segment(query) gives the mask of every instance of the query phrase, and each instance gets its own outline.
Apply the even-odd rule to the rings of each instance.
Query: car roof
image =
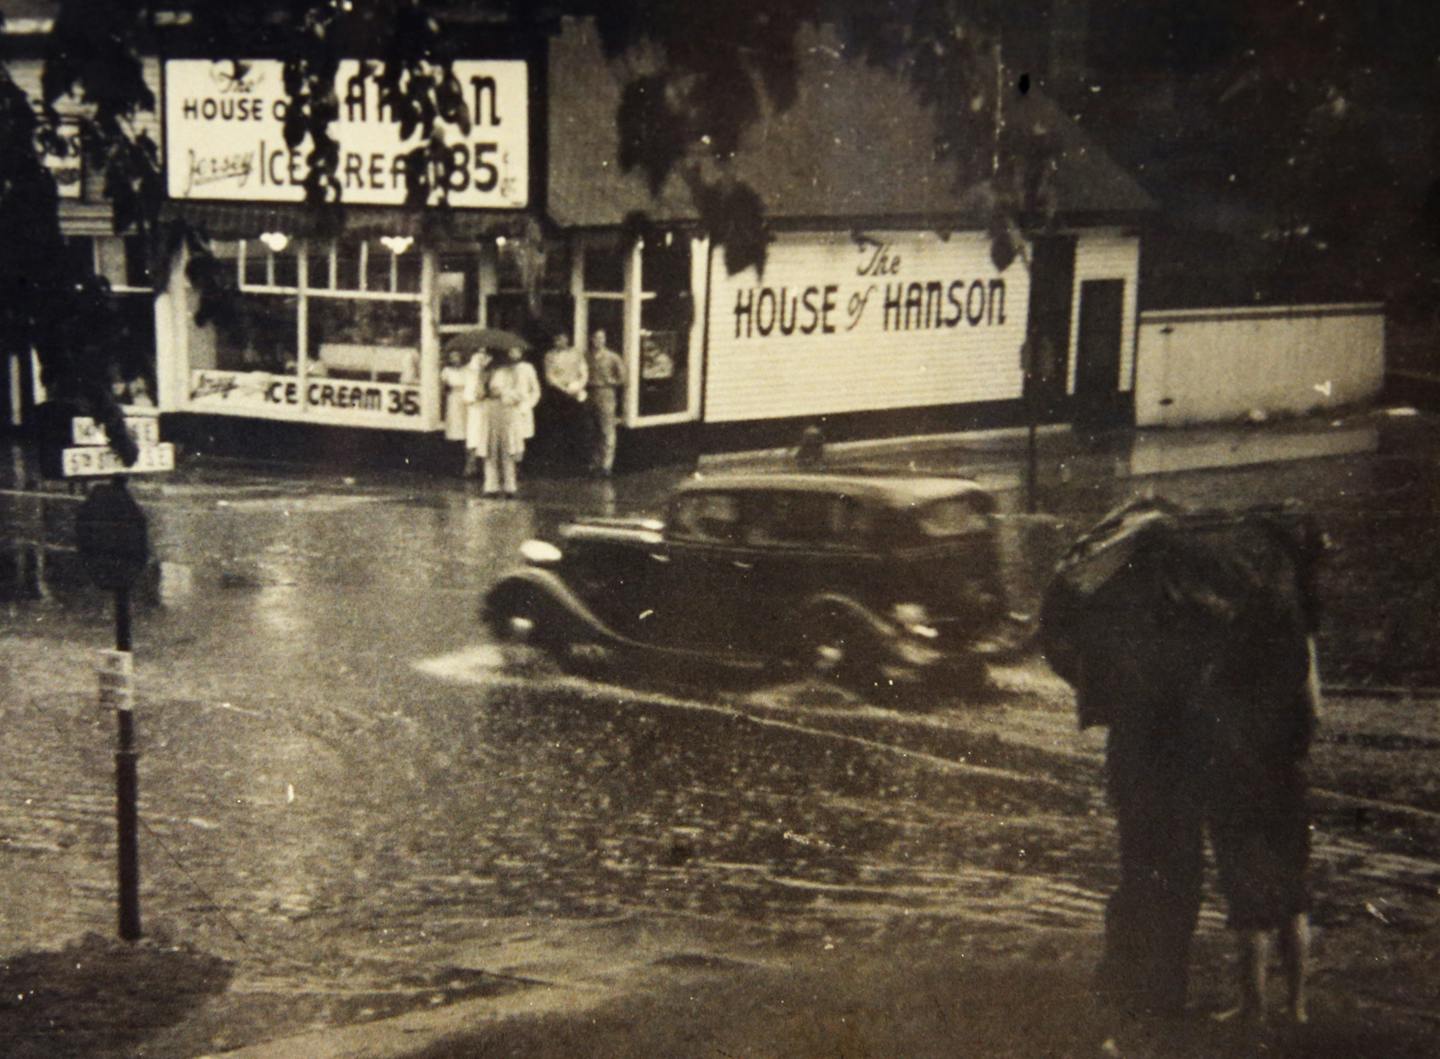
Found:
[[[966,478],[917,475],[880,475],[793,473],[728,473],[711,476],[701,474],[689,479],[678,487],[677,494],[714,491],[754,493],[781,492],[806,492],[848,496],[898,508],[905,508],[940,500],[960,497],[991,496],[978,482]]]

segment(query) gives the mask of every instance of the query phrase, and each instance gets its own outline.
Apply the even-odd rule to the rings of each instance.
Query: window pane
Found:
[[[475,254],[452,254],[441,256],[438,263],[437,278],[440,306],[440,324],[478,323],[478,293],[479,289],[478,258]]]
[[[568,244],[561,242],[551,242],[544,245],[545,257],[542,282],[542,287],[545,291],[563,294],[569,294],[571,290],[571,256]]]
[[[376,242],[370,242],[367,247],[366,270],[366,290],[374,292],[391,292],[393,288],[391,270],[394,256],[388,249]]]
[[[147,250],[144,239],[132,236],[124,239],[126,285],[134,287],[151,287],[152,278],[150,274]]]
[[[337,289],[360,290],[360,243],[354,240],[343,240],[337,245],[336,256],[336,268],[335,285]]]
[[[272,255],[274,269],[272,282],[276,286],[291,288],[298,288],[298,259],[294,241],[281,253]]]
[[[505,293],[488,296],[486,303],[486,321],[489,326],[515,331],[532,338],[540,338],[541,348],[548,348],[550,339],[558,330],[572,335],[574,324],[574,299],[566,295],[547,294],[541,295],[539,315],[532,313],[528,297],[518,293]]]
[[[497,289],[505,291],[524,290],[526,272],[535,274],[538,289],[549,293],[568,294],[571,288],[570,259],[567,245],[561,242],[543,241],[538,244],[525,240],[507,240],[496,247]]]
[[[317,370],[334,377],[410,383],[418,383],[420,315],[419,304],[379,301],[350,301],[332,298],[316,298],[309,302],[308,317],[311,354],[318,362]]]
[[[153,404],[156,396],[155,379],[155,313],[151,297],[148,293],[116,295],[114,299],[118,328],[113,344],[115,359],[125,385],[124,402],[142,405]]]
[[[624,292],[624,262],[626,255],[619,247],[592,246],[585,247],[584,256],[584,287],[587,292]]]
[[[312,247],[308,255],[308,262],[307,283],[310,288],[321,289],[331,289],[333,285],[331,273],[330,247],[326,245],[322,247]]]
[[[642,326],[640,334],[640,372],[639,413],[643,416],[682,412],[688,404],[688,330],[669,330],[670,314],[654,299],[648,299],[641,305]]]
[[[266,246],[257,239],[249,239],[245,244],[244,284],[248,286],[270,286],[268,264],[269,253]]]
[[[670,296],[690,292],[690,239],[685,234],[669,236],[670,242],[666,242],[666,235],[646,239],[642,251],[642,282],[644,291]]]
[[[508,242],[497,247],[497,289],[510,291],[523,289],[524,286],[518,253],[515,244]]]
[[[421,289],[421,250],[416,247],[398,256],[397,269],[397,291],[405,293],[419,293]]]
[[[720,541],[733,541],[738,534],[741,513],[738,498],[727,494],[690,494],[680,498],[675,505],[670,527],[672,534],[684,537],[699,538]]]
[[[298,335],[297,299],[293,296],[250,294],[234,294],[222,313],[215,316],[215,341],[216,367],[225,370],[282,373],[294,370]]]
[[[94,241],[97,273],[113,287],[127,286],[125,247],[123,239],[113,237],[97,237]]]
[[[948,537],[987,532],[989,524],[985,514],[969,501],[961,499],[934,502],[919,509],[917,521],[923,532],[930,537]]]

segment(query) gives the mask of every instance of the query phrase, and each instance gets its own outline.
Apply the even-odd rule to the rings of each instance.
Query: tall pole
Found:
[[[116,801],[119,905],[118,916],[119,936],[125,940],[136,940],[142,936],[139,895],[138,820],[138,752],[135,747],[133,698],[128,694],[121,697],[117,709],[118,733],[116,755]],[[130,593],[128,586],[115,589],[114,600],[117,650],[128,654],[131,650]]]

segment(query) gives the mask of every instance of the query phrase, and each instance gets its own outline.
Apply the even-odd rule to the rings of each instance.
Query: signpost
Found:
[[[102,653],[98,669],[100,704],[116,710],[118,734],[115,756],[119,907],[119,935],[127,941],[141,937],[138,844],[138,752],[135,746],[132,639],[131,634],[130,587],[149,561],[148,525],[143,511],[130,495],[124,474],[116,474],[110,482],[93,485],[76,518],[77,547],[95,585],[114,592],[116,648]],[[109,453],[109,449],[91,445],[77,451]],[[83,429],[77,419],[75,429],[78,437]]]

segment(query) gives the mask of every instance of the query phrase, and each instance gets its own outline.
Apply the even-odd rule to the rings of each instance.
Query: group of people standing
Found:
[[[484,495],[514,497],[518,488],[518,467],[536,430],[537,410],[548,431],[554,431],[553,446],[557,462],[607,477],[614,471],[620,396],[627,380],[624,359],[608,346],[606,332],[596,329],[585,353],[571,345],[568,334],[558,331],[543,359],[544,384],[519,345],[510,347],[498,356],[486,348],[470,354],[461,349],[451,349],[441,376],[445,392],[446,439],[463,442],[465,453],[464,476],[482,476]]]

